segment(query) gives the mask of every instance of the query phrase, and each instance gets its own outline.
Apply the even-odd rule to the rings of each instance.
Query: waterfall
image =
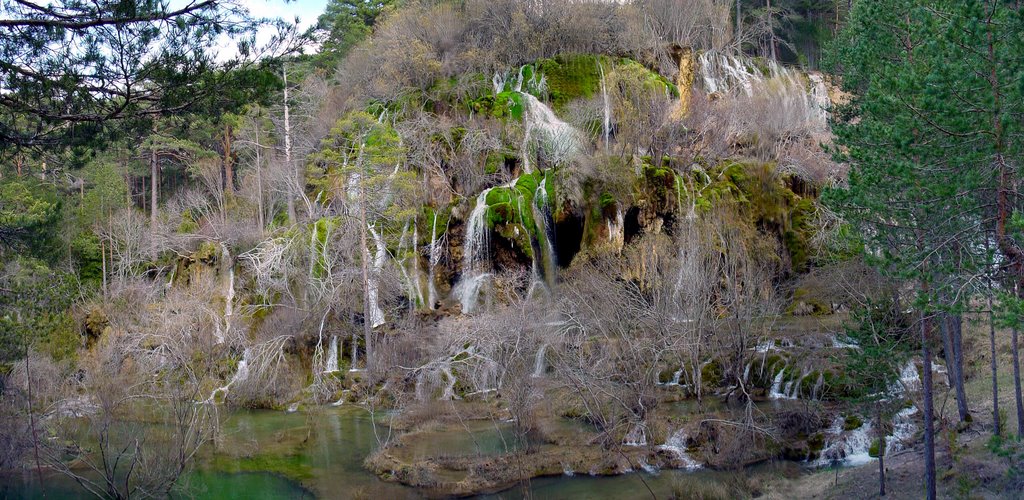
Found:
[[[631,446],[638,447],[647,445],[647,438],[646,429],[643,424],[638,423],[627,433],[622,444],[625,446]]]
[[[487,196],[493,188],[487,188],[478,195],[474,208],[466,222],[463,249],[462,277],[454,292],[462,306],[462,313],[471,313],[476,308],[480,290],[483,285],[490,276],[489,269],[489,229],[487,225],[487,215],[488,211]],[[514,182],[500,187],[513,187]]]
[[[336,335],[332,336],[331,343],[328,351],[326,363],[325,373],[331,373],[339,371],[338,364],[338,353],[339,349],[338,338]]]
[[[750,369],[752,364],[752,362],[748,362],[745,367],[742,379],[745,385],[748,382],[749,378]]]
[[[838,415],[827,433],[830,437],[817,462],[818,465],[827,465],[837,461],[841,462],[847,465],[862,465],[873,460],[869,453],[872,440],[872,427],[870,423],[866,422],[858,428],[850,431],[844,432],[845,417]]]
[[[532,207],[534,219],[538,225],[537,229],[543,236],[542,241],[539,241],[542,255],[542,265],[544,273],[544,280],[550,289],[554,284],[556,259],[554,248],[552,243],[553,231],[549,222],[550,209],[546,184],[549,181],[546,174],[534,192],[534,203]]]
[[[870,447],[875,437],[870,422],[865,422],[860,428],[847,432],[843,431],[845,419],[839,415],[827,432],[828,439],[825,449],[816,465],[828,465],[834,461],[840,461],[849,465],[859,465],[873,460],[869,453]],[[904,449],[906,442],[918,431],[914,417],[918,410],[914,405],[901,410],[893,417],[891,433],[886,436],[886,447],[885,451],[887,455]],[[891,398],[901,398],[920,389],[920,378],[913,360],[910,360],[901,371],[900,380],[891,386],[888,392]]]
[[[813,387],[811,396],[812,400],[818,400],[820,391],[824,384],[824,377],[822,372],[819,372],[819,376],[814,386]]]
[[[614,219],[606,219],[608,234],[608,241],[617,251],[621,251],[624,245],[624,215],[621,208],[617,202],[616,215]]]
[[[535,130],[538,134],[541,145],[540,151],[544,152],[549,161],[554,164],[564,164],[573,158],[579,151],[583,143],[583,137],[581,133],[569,124],[559,119],[549,107],[530,93],[520,93],[522,97],[524,110],[524,126],[527,132],[527,137],[524,141],[532,139],[531,135]],[[528,164],[523,166],[526,173],[531,171]],[[528,153],[524,148],[524,159]]]
[[[671,381],[667,385],[675,386],[679,386],[680,384],[681,377],[683,373],[684,369],[681,367],[680,369],[674,372]]]
[[[430,303],[429,305],[430,309],[435,309],[437,302],[437,292],[435,283],[436,275],[436,267],[440,261],[441,249],[437,237],[437,213],[435,210],[433,217],[429,255],[428,286],[428,295]]]
[[[548,344],[544,343],[539,348],[535,357],[534,369],[533,372],[532,377],[537,378],[541,377],[544,373],[546,366],[545,359],[545,355]]]
[[[786,395],[780,391],[782,381],[785,374],[785,366],[775,375],[772,385],[770,389],[769,396],[772,399],[781,399],[786,397]]]
[[[442,400],[452,400],[457,399],[454,390],[457,380],[451,370],[450,365],[446,364],[442,369],[443,374],[448,381],[440,398]]]
[[[398,266],[406,285],[408,297],[411,305],[411,309],[414,310],[422,305],[424,301],[421,288],[418,264],[419,257],[417,244],[418,234],[415,218],[410,223],[413,227],[412,240],[412,257],[413,263],[412,276],[410,276],[406,261],[409,257],[407,251],[409,248],[409,231],[410,221],[406,223],[399,241],[398,255],[402,256]]]
[[[502,92],[506,84],[506,75],[501,73],[496,72],[492,78],[492,85],[495,96],[496,95]]]
[[[681,464],[681,468],[689,470],[693,470],[701,468],[701,464],[688,455],[687,450],[687,435],[683,429],[677,429],[666,441],[663,445],[658,446],[659,449],[665,450],[671,452]]]
[[[216,335],[216,343],[219,344],[224,342],[231,329],[233,316],[233,305],[235,294],[235,280],[234,267],[230,253],[225,243],[221,242],[220,245],[222,252],[223,263],[227,266],[228,274],[228,280],[227,289],[225,293],[225,302],[223,314],[223,319],[224,325],[223,330],[217,324]]]
[[[788,399],[798,399],[800,396],[800,389],[804,380],[808,374],[808,371],[805,369],[800,378],[795,381],[791,391],[790,390],[787,394]]]
[[[418,243],[418,220],[414,219],[413,224],[413,252],[412,256],[413,260],[413,270],[415,290],[418,303],[418,307],[423,307],[424,303],[423,291],[419,263],[420,255]]]
[[[704,88],[709,93],[723,93],[740,90],[749,97],[759,94],[772,94],[781,98],[780,107],[791,110],[779,112],[796,112],[804,114],[807,121],[823,129],[827,126],[828,109],[831,104],[823,77],[819,74],[810,74],[805,77],[799,70],[784,67],[773,61],[767,61],[767,67],[762,69],[762,63],[749,58],[708,51],[699,56],[700,73]]]
[[[248,367],[251,355],[250,349],[246,348],[243,352],[243,357],[238,363],[237,368],[235,373],[226,385],[214,389],[210,396],[206,402],[209,403],[215,402],[215,397],[219,392],[226,396],[232,386],[237,383],[243,382],[248,379],[249,373],[249,367]]]
[[[385,323],[385,317],[379,303],[379,281],[381,272],[386,261],[387,251],[382,238],[380,234],[375,230],[373,226],[368,224],[367,226],[373,238],[376,250],[372,268],[367,278],[367,295],[370,309],[369,314],[372,328],[375,328]]]
[[[607,90],[605,74],[602,65],[598,63],[601,81],[601,88],[603,103],[603,114],[602,131],[605,153],[608,154],[609,147],[611,120],[611,108]]]
[[[894,453],[901,450],[905,447],[905,442],[912,437],[916,433],[917,427],[912,417],[918,412],[916,406],[910,406],[898,412],[894,417],[892,433],[886,438],[886,454]]]
[[[823,76],[817,73],[812,73],[807,75],[810,82],[810,97],[811,101],[814,105],[814,109],[819,113],[819,119],[823,122],[827,122],[829,115],[829,110],[831,106],[831,102]]]

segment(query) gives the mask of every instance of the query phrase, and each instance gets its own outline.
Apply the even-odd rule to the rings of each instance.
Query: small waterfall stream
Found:
[[[385,317],[379,302],[379,283],[380,275],[386,262],[387,255],[387,251],[381,235],[377,232],[373,226],[368,224],[368,228],[373,238],[376,249],[375,255],[372,264],[372,268],[368,274],[367,283],[367,293],[370,311],[371,328],[375,328],[385,323]]]
[[[543,343],[539,348],[535,356],[534,369],[531,377],[538,378],[544,375],[546,367],[545,354],[549,344]]]
[[[583,145],[582,134],[572,126],[558,118],[551,108],[529,93],[521,93],[523,101],[525,126],[529,140],[531,135],[536,130],[542,143],[540,148],[546,155],[550,163],[558,165],[566,163],[573,158]],[[532,170],[526,164],[523,171],[529,174]]]
[[[663,445],[658,446],[659,449],[665,450],[671,452],[677,459],[680,462],[681,468],[688,470],[696,470],[703,466],[687,454],[687,435],[684,429],[677,429],[666,441]]]
[[[845,420],[841,415],[836,417],[831,427],[826,433],[826,445],[815,465],[828,465],[837,461],[849,465],[861,465],[874,459],[869,452],[872,443],[876,438],[870,421],[865,421],[859,428],[849,431],[843,431]],[[917,425],[914,418],[918,411],[916,407],[912,405],[898,412],[892,419],[892,430],[886,437],[886,455],[902,450],[906,446],[906,442],[917,432]],[[915,364],[911,359],[901,371],[900,380],[892,385],[888,392],[892,398],[901,398],[920,389],[920,378]]]
[[[781,399],[786,398],[786,394],[780,391],[783,378],[785,374],[785,367],[781,368],[774,378],[770,389],[769,396],[772,399]]]
[[[338,364],[338,357],[339,345],[338,336],[332,336],[330,345],[328,350],[324,373],[333,373],[339,371]]]
[[[489,230],[486,217],[488,211],[487,196],[493,188],[484,189],[478,196],[474,208],[466,222],[463,250],[462,276],[454,291],[462,307],[462,313],[471,313],[476,307],[481,286],[490,277],[489,266]]]
[[[225,243],[221,242],[220,245],[222,252],[223,265],[227,266],[228,280],[225,296],[225,301],[223,315],[223,321],[224,323],[223,330],[218,323],[215,335],[217,344],[223,343],[226,337],[230,332],[232,324],[233,314],[233,306],[235,295],[235,278],[234,263],[230,253]]]
[[[608,154],[610,138],[611,118],[611,110],[610,101],[607,90],[605,73],[602,65],[598,62],[598,66],[600,74],[600,82],[603,104],[603,111],[602,132],[605,154]]]
[[[413,262],[413,279],[417,301],[417,308],[425,306],[425,303],[421,278],[420,265],[420,254],[419,247],[418,220],[414,219],[413,222],[413,240],[412,244],[413,250],[412,256]]]
[[[428,286],[429,308],[435,310],[438,298],[438,293],[436,287],[436,267],[440,261],[441,251],[440,245],[438,241],[437,226],[437,213],[435,210],[433,217],[429,255]]]
[[[548,177],[546,174],[535,191],[532,209],[534,219],[538,226],[538,231],[545,237],[540,241],[542,265],[544,280],[549,289],[554,285],[556,258],[552,240],[554,236],[552,225],[549,221],[551,214],[548,197],[547,187]]]
[[[823,129],[827,126],[828,109],[831,104],[823,77],[819,74],[810,74],[805,77],[799,70],[785,67],[774,61],[759,62],[747,57],[739,57],[729,54],[707,51],[699,56],[700,74],[704,89],[709,93],[724,93],[740,89],[748,97],[763,93],[770,93],[781,98],[780,106],[788,112],[803,113],[807,121]]]
[[[624,215],[621,208],[617,202],[616,205],[616,214],[613,220],[610,218],[606,220],[608,235],[608,241],[616,251],[621,251],[624,245]]]
[[[224,394],[225,398],[233,384],[243,382],[248,379],[249,373],[249,365],[251,354],[250,349],[246,348],[243,352],[243,357],[238,363],[235,373],[226,385],[217,388],[212,391],[206,403],[211,403],[215,402],[215,398],[218,393]]]

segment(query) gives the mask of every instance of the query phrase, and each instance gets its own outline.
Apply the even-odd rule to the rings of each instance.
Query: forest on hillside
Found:
[[[1001,0],[293,0],[322,12],[316,20],[257,17],[254,3],[239,0],[0,0],[0,497],[592,498],[1017,497],[1024,487],[1024,419],[1018,337],[1024,322],[1024,173],[1024,9]]]

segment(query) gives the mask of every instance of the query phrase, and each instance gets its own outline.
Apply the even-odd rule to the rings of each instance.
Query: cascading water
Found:
[[[608,233],[608,241],[617,251],[621,251],[624,245],[624,215],[620,206],[617,205],[615,219],[608,218],[606,221]]]
[[[375,328],[385,323],[385,317],[379,303],[379,283],[380,275],[386,262],[387,251],[382,238],[380,234],[375,230],[373,226],[368,224],[368,228],[373,238],[376,250],[372,265],[372,268],[367,278],[367,295],[369,304],[371,327]]]
[[[818,465],[827,465],[838,462],[848,465],[860,465],[870,462],[872,458],[869,452],[872,439],[872,427],[870,423],[866,422],[858,428],[848,431],[843,431],[845,420],[844,416],[837,416],[830,428],[826,433],[830,437],[817,462]]]
[[[336,335],[331,337],[331,342],[328,350],[324,373],[331,373],[339,371],[338,364],[338,355],[339,347],[338,338]]]
[[[435,309],[437,302],[437,291],[435,282],[436,278],[436,267],[440,261],[441,251],[440,245],[438,241],[437,228],[437,213],[435,210],[433,217],[431,236],[431,240],[429,252],[428,289],[429,305],[430,309]]]
[[[518,74],[511,86],[504,74],[495,74],[491,81],[496,96],[509,89],[518,95],[523,109],[524,137],[521,148],[523,173],[530,173],[534,170],[530,160],[531,152],[531,143],[538,142],[538,152],[543,153],[549,162],[555,164],[564,164],[573,158],[586,142],[582,133],[557,117],[551,109],[533,95],[543,93],[546,89],[546,79],[532,71],[529,80],[525,75],[526,65],[519,68]]]
[[[688,470],[693,470],[701,468],[701,464],[688,455],[687,450],[687,435],[684,429],[679,429],[670,436],[663,445],[658,446],[659,449],[665,450],[671,452],[676,458],[680,464],[681,468]]]
[[[749,58],[708,51],[700,54],[699,61],[701,78],[705,90],[709,93],[724,93],[739,89],[748,97],[763,93],[771,93],[781,98],[778,105],[783,110],[779,113],[803,113],[807,121],[822,129],[827,126],[828,110],[831,104],[823,77],[819,74],[812,73],[805,77],[800,71],[784,67],[773,61],[759,62]]]
[[[646,427],[643,425],[638,423],[629,431],[624,438],[623,445],[636,447],[647,446],[647,438]]]
[[[816,465],[828,465],[834,462],[841,462],[848,465],[857,465],[869,462],[874,458],[870,456],[870,446],[876,437],[869,422],[864,423],[860,428],[849,431],[843,431],[845,420],[842,416],[838,416],[830,429],[826,431],[827,439],[825,447]],[[904,449],[908,440],[917,432],[917,425],[914,418],[918,410],[914,405],[901,410],[893,417],[891,433],[886,436],[886,454],[890,454]],[[897,399],[905,397],[908,393],[920,390],[920,378],[915,364],[911,359],[902,370],[899,381],[892,384],[888,391],[889,398]]]
[[[542,257],[542,265],[545,281],[549,289],[554,285],[555,269],[556,262],[554,248],[552,242],[554,236],[551,224],[549,223],[550,211],[547,188],[548,179],[546,174],[544,179],[539,183],[534,195],[534,203],[532,207],[533,215],[534,219],[538,225],[538,230],[544,236],[540,242]]]
[[[233,314],[233,305],[235,294],[235,278],[233,261],[229,251],[225,243],[221,242],[220,245],[222,252],[222,259],[227,268],[228,274],[228,279],[227,288],[225,294],[225,302],[223,314],[223,319],[224,325],[222,330],[218,323],[215,335],[217,344],[223,343],[226,337],[230,332],[232,324]]]
[[[776,375],[773,380],[772,385],[770,389],[769,396],[772,399],[781,399],[786,398],[786,394],[780,391],[783,378],[785,374],[785,367],[782,367]]]
[[[243,357],[238,363],[236,371],[227,384],[214,390],[206,402],[209,403],[215,402],[215,398],[218,393],[220,393],[226,396],[233,385],[243,382],[248,379],[249,373],[249,365],[251,353],[250,349],[246,348],[243,352]]]
[[[462,307],[462,313],[471,313],[476,308],[480,290],[483,284],[490,276],[488,263],[489,239],[489,234],[486,217],[488,211],[487,196],[493,188],[488,188],[481,192],[478,196],[473,210],[467,220],[463,248],[462,278],[454,291]]]
[[[583,142],[580,132],[567,123],[559,119],[549,107],[530,93],[521,93],[523,102],[525,126],[529,133],[537,132],[541,141],[541,149],[552,164],[565,164],[576,155],[582,146]],[[524,166],[524,170],[527,174],[531,171],[528,166]]]
[[[413,251],[412,255],[413,263],[413,268],[414,284],[418,303],[418,307],[422,307],[424,304],[423,289],[421,280],[420,265],[419,261],[420,257],[418,242],[419,238],[418,231],[418,221],[414,218],[413,225]]]
[[[543,376],[546,366],[545,359],[545,355],[548,345],[545,343],[540,346],[535,357],[534,369],[531,377],[538,378]]]
[[[603,67],[599,62],[598,66],[600,74],[601,89],[603,102],[602,136],[606,155],[609,149],[611,121],[611,109],[610,102],[607,90],[606,79]]]

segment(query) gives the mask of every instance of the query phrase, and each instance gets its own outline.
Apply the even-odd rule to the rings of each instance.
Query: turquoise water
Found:
[[[194,470],[181,479],[179,498],[241,499],[314,498],[368,498],[376,500],[422,498],[422,493],[412,488],[382,481],[362,467],[363,459],[378,447],[378,436],[385,440],[388,431],[383,418],[377,418],[376,434],[373,420],[366,411],[355,407],[343,407],[295,413],[275,411],[234,411],[222,424],[215,448],[208,444]],[[583,474],[537,478],[502,492],[478,497],[488,499],[520,499],[528,491],[531,497],[549,499],[570,498],[611,499],[651,498],[650,488],[659,499],[669,497],[674,479],[684,475],[713,476],[719,473],[708,471],[689,472],[672,470],[651,474],[643,472],[610,477],[594,477]],[[513,447],[507,425],[473,421],[457,431],[428,431],[399,452],[415,458],[446,456],[492,455]],[[46,474],[43,489],[34,473],[0,477],[0,498],[53,498],[93,498],[72,480],[59,474]]]

